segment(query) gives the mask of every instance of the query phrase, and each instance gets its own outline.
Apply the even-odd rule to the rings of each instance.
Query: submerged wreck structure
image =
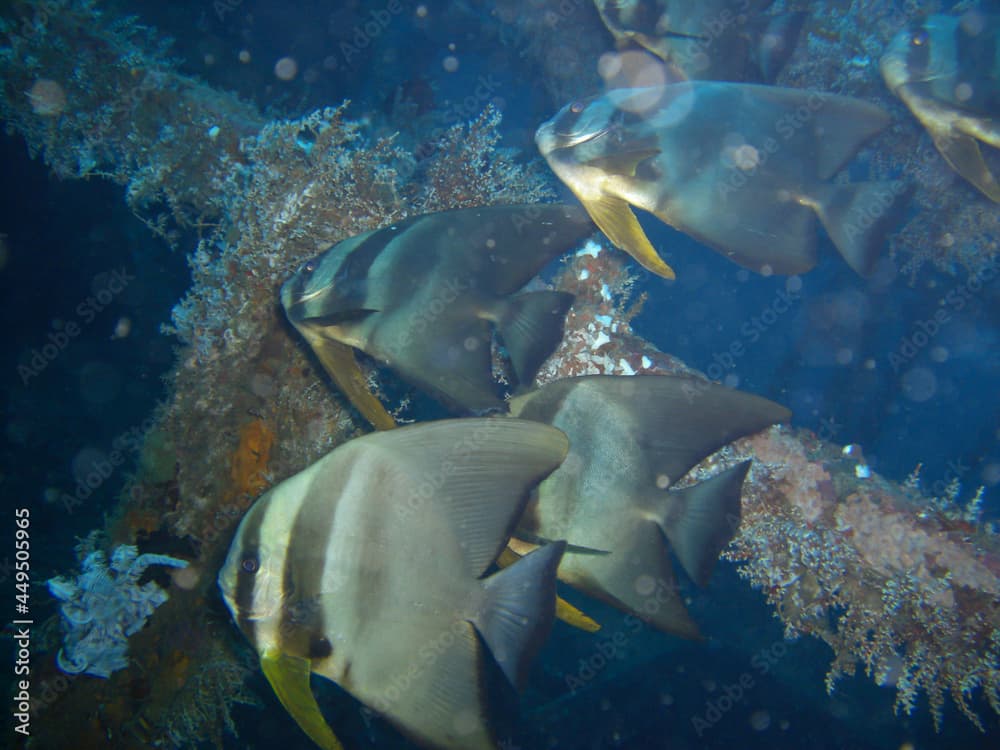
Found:
[[[293,119],[268,121],[253,106],[177,72],[158,38],[128,20],[107,17],[90,0],[9,3],[0,20],[0,117],[59,178],[107,178],[123,186],[130,207],[172,242],[194,229],[200,238],[189,254],[194,284],[175,309],[170,331],[180,343],[166,403],[155,416],[134,475],[102,532],[108,546],[128,545],[188,561],[170,575],[170,597],[129,640],[128,660],[106,678],[64,675],[56,648],[34,662],[35,716],[60,719],[37,722],[36,747],[84,746],[165,747],[214,740],[234,730],[230,707],[251,702],[245,650],[219,602],[214,580],[237,522],[259,493],[363,430],[363,423],[329,387],[318,365],[284,325],[276,290],[299,264],[336,241],[418,213],[467,206],[552,200],[553,194],[544,177],[497,148],[499,114],[490,106],[470,122],[455,122],[427,148],[371,135],[340,106]],[[978,728],[996,727],[1000,709],[1000,543],[972,509],[932,502],[919,492],[918,481],[897,484],[869,472],[859,454],[801,429],[777,427],[722,450],[693,471],[693,482],[752,457],[739,534],[727,553],[751,585],[762,592],[790,638],[810,634],[828,644],[833,654],[828,687],[860,666],[874,681],[895,686],[899,711],[912,711],[923,693],[937,722],[949,697]],[[562,346],[541,371],[540,381],[581,374],[693,373],[687,366],[633,334],[629,324],[641,306],[620,256],[593,242],[567,261],[553,285],[577,295]]]

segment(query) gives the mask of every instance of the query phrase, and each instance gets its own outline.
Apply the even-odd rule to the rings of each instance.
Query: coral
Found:
[[[128,638],[142,628],[155,609],[169,598],[167,594],[153,581],[138,585],[139,578],[150,564],[180,568],[187,567],[187,562],[164,555],[148,554],[139,555],[134,546],[122,545],[115,548],[109,564],[104,553],[98,550],[89,553],[82,561],[81,572],[74,580],[62,577],[51,578],[47,583],[50,593],[62,602],[60,608],[65,639],[57,658],[60,669],[69,674],[85,673],[105,678],[128,665]]]
[[[270,484],[265,473],[274,439],[274,433],[264,420],[256,419],[247,423],[241,428],[239,445],[233,456],[230,473],[232,491],[237,495],[248,495],[255,498]]]

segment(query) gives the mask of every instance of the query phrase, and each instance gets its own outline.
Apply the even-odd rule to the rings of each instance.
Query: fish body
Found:
[[[698,637],[698,629],[684,607],[671,561],[671,550],[696,584],[706,584],[719,553],[735,534],[740,520],[740,489],[749,464],[745,462],[700,483],[677,489],[671,488],[700,461],[733,440],[789,418],[788,410],[768,400],[696,379],[672,376],[590,376],[559,380],[511,400],[511,414],[559,427],[570,439],[570,453],[561,467],[541,483],[514,536],[527,541],[564,538],[570,546],[559,568],[559,578],[570,585],[644,619],[665,632],[689,638]],[[531,545],[512,545],[521,552]]]
[[[484,411],[503,407],[492,374],[491,344],[494,331],[500,334],[519,382],[528,383],[562,338],[564,318],[573,298],[567,293],[551,291],[517,292],[551,260],[571,248],[594,230],[579,208],[554,205],[526,205],[463,209],[419,216],[342,241],[303,266],[282,286],[281,299],[289,320],[302,333],[335,381],[377,428],[394,426],[379,403],[368,391],[351,349],[359,349],[397,372],[401,377],[455,408],[467,411]]]
[[[482,687],[483,643],[512,684],[521,685],[533,655],[551,627],[555,605],[555,570],[565,545],[556,543],[486,579],[481,578],[504,546],[531,488],[558,465],[568,451],[566,437],[556,429],[523,420],[469,418],[430,423],[370,434],[347,443],[260,497],[242,520],[219,578],[220,591],[235,621],[260,654],[263,669],[282,702],[307,733],[324,748],[339,748],[309,689],[310,672],[329,678],[428,748],[494,749]]]
[[[674,272],[656,253],[630,207],[639,207],[743,266],[762,273],[797,274],[817,264],[816,223],[818,219],[845,260],[861,275],[870,272],[888,231],[895,223],[907,189],[901,182],[868,182],[837,186],[829,181],[865,142],[889,124],[888,114],[874,105],[844,96],[762,85],[695,81],[634,89],[619,89],[568,105],[538,129],[535,142],[557,176],[569,187],[612,243],[630,253],[642,266],[668,279]]]
[[[994,202],[1000,202],[1000,185],[980,152],[979,142],[1000,149],[1000,16],[971,11],[959,16],[931,15],[918,25],[899,32],[890,43],[880,62],[881,72],[888,87],[902,100],[930,134],[936,147],[952,168]]]
[[[635,43],[656,55],[670,65],[677,77],[684,79],[739,81],[773,81],[793,51],[805,17],[804,13],[764,14],[774,0],[595,0],[603,22],[619,44]]]

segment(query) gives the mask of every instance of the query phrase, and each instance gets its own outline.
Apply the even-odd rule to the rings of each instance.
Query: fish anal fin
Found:
[[[1000,203],[1000,184],[989,168],[984,159],[976,139],[970,135],[963,135],[952,130],[946,133],[932,133],[934,143],[940,153],[956,172],[978,189],[992,201]]]
[[[529,666],[550,631],[554,619],[556,594],[555,585],[557,569],[565,548],[565,542],[555,542],[541,547],[510,566],[491,576],[483,582],[486,597],[474,624],[488,646],[495,660],[511,684],[519,688],[525,683]]]
[[[571,293],[557,291],[536,291],[515,296],[506,304],[497,321],[498,332],[502,338],[520,385],[525,386],[530,385],[542,364],[556,349],[563,337],[565,317],[575,298]]]
[[[308,659],[288,655],[275,650],[266,650],[260,655],[261,668],[282,705],[289,713],[299,726],[317,745],[325,750],[343,750],[342,746],[322,715],[310,686],[311,663]]]
[[[651,244],[627,201],[603,193],[600,197],[581,199],[582,203],[597,225],[612,243],[629,254],[646,269],[664,278],[672,280],[676,278],[673,269],[661,259]]]
[[[885,243],[887,234],[899,224],[911,190],[910,186],[900,181],[864,182],[845,185],[827,184],[817,188],[813,206],[830,238],[841,255],[851,268],[861,276],[869,276]]]
[[[751,461],[745,461],[698,484],[672,491],[651,490],[657,494],[650,499],[658,508],[659,524],[686,573],[700,586],[706,586],[720,553],[736,534],[741,516],[741,488]]]
[[[347,345],[310,332],[308,328],[303,327],[303,332],[324,368],[351,403],[377,430],[387,430],[396,427],[395,421],[382,404],[369,389],[366,378],[356,360],[353,349]]]

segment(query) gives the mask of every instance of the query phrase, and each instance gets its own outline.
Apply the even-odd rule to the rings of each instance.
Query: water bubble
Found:
[[[853,361],[854,355],[853,350],[847,347],[841,347],[836,354],[836,360],[839,365],[848,365]]]
[[[662,693],[660,699],[662,705],[669,706],[673,705],[675,700],[672,694],[668,693]]]
[[[449,55],[444,58],[442,62],[442,66],[445,71],[451,73],[456,72],[459,67],[459,61],[457,57],[453,55]]]
[[[656,487],[662,490],[666,489],[670,486],[671,482],[670,478],[667,474],[661,473],[656,476],[655,483]]]
[[[277,78],[284,81],[290,81],[294,79],[298,72],[298,65],[296,60],[290,57],[283,57],[276,62],[274,68],[274,73]]]
[[[27,93],[33,113],[43,116],[56,116],[60,114],[66,109],[67,101],[63,88],[55,81],[48,79],[37,79]]]
[[[751,715],[749,721],[752,728],[757,731],[764,731],[770,727],[771,723],[771,717],[769,712],[765,710],[756,710]]]
[[[94,489],[102,483],[105,478],[100,474],[99,467],[110,466],[107,455],[101,450],[90,447],[85,447],[78,452],[71,462],[71,471],[76,482]]]
[[[636,592],[641,596],[649,596],[655,591],[656,587],[655,579],[651,576],[646,574],[642,574],[635,579],[634,586]]]
[[[915,402],[925,402],[934,396],[937,390],[937,379],[935,375],[928,367],[914,367],[905,373],[902,378],[902,391],[907,398]]]
[[[930,354],[931,359],[936,362],[942,363],[948,360],[950,356],[949,350],[943,346],[936,346],[931,349]]]
[[[254,393],[262,398],[269,398],[275,394],[277,389],[275,379],[266,373],[259,372],[254,374],[251,380],[251,389]]]
[[[786,291],[790,293],[799,293],[804,285],[800,276],[791,276],[786,280],[785,285]]]
[[[251,62],[251,54],[248,50],[244,49],[239,51],[238,55],[238,59],[240,63],[247,64]]]

